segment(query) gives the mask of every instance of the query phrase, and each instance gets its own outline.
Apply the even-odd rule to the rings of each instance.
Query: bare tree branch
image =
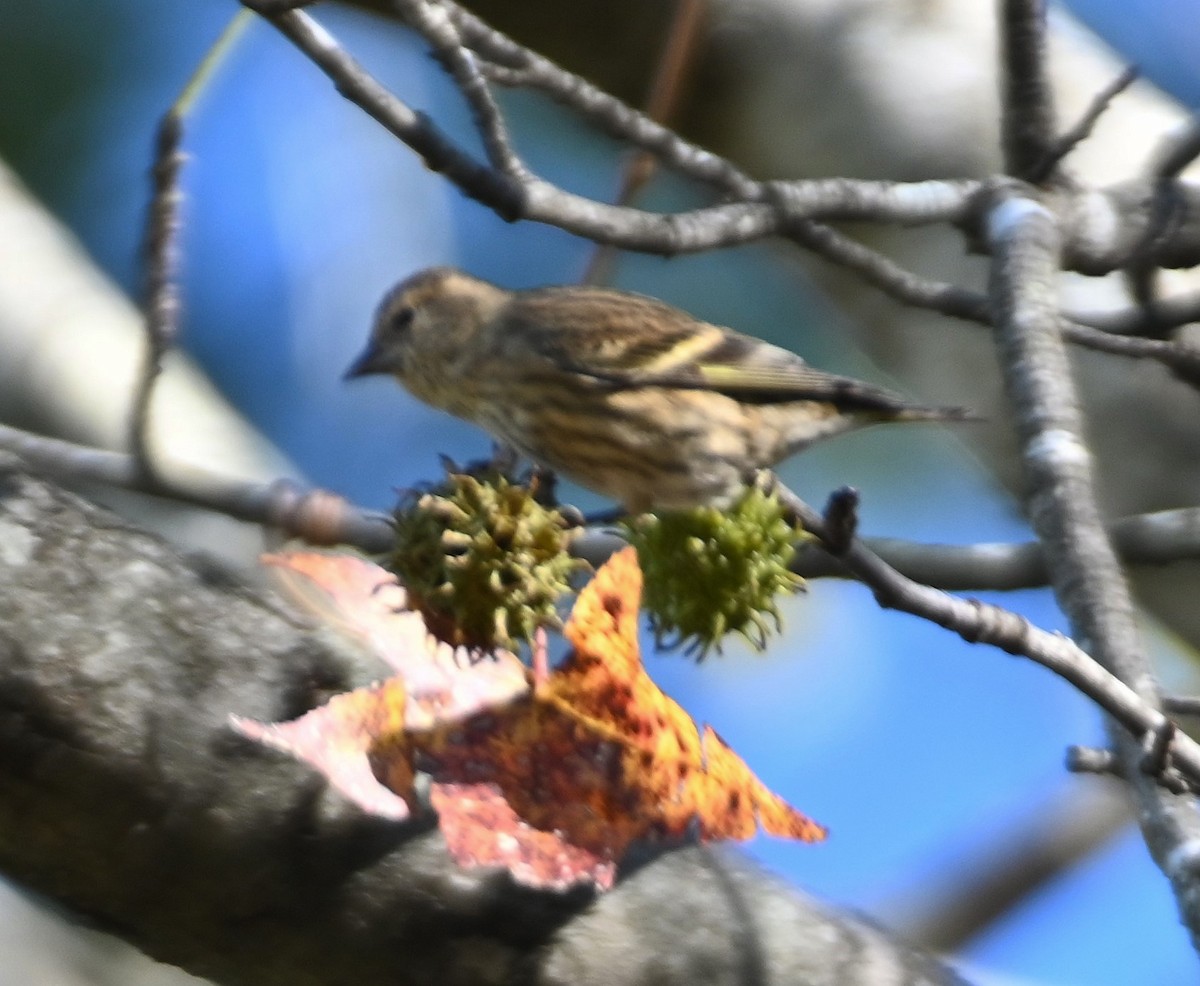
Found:
[[[824,517],[781,485],[780,497],[808,531],[820,540],[824,548],[844,563],[855,576],[871,588],[880,606],[913,614],[958,634],[969,643],[985,643],[1014,655],[1027,657],[1059,676],[1098,705],[1139,740],[1160,736],[1172,726],[1153,699],[1134,690],[1129,684],[1068,637],[1038,628],[1019,614],[975,599],[962,599],[905,578],[855,537],[857,496],[853,490],[838,490],[831,498]],[[1173,737],[1172,764],[1195,790],[1200,790],[1200,745],[1183,734]]]
[[[139,470],[150,480],[159,478],[149,439],[151,402],[167,354],[175,344],[179,332],[180,294],[178,279],[180,265],[183,197],[179,178],[185,161],[182,145],[185,118],[213,72],[252,18],[249,11],[241,10],[232,20],[200,63],[181,93],[160,121],[156,137],[152,171],[153,191],[147,216],[143,247],[145,278],[143,304],[146,347],[143,365],[134,390],[129,429],[129,445]]]
[[[436,56],[470,106],[478,131],[483,139],[489,162],[496,171],[520,181],[527,173],[512,146],[503,117],[493,97],[475,56],[463,44],[456,27],[442,4],[416,0],[403,5],[406,19],[430,42]]]
[[[1046,159],[1030,172],[1029,179],[1033,184],[1039,184],[1048,178],[1063,160],[1081,143],[1089,137],[1099,119],[1117,97],[1136,81],[1139,73],[1135,67],[1130,66],[1125,69],[1110,83],[1098,92],[1087,109],[1074,126],[1059,136]]]
[[[646,101],[646,116],[663,124],[668,123],[690,79],[691,70],[703,38],[707,11],[707,0],[677,0]],[[615,200],[619,204],[631,204],[657,171],[658,163],[654,155],[643,149],[627,156],[623,165],[620,184]],[[610,245],[598,245],[592,254],[581,280],[584,284],[601,285],[610,283],[620,252]]]
[[[909,271],[890,259],[826,225],[806,220],[791,224],[786,232],[789,238],[832,263],[854,272],[864,281],[899,303],[936,312],[950,317],[985,326],[992,324],[989,300],[984,294],[956,285],[924,278]],[[1157,327],[1194,321],[1195,302],[1189,299],[1176,304],[1162,303],[1156,308],[1152,322],[1145,308],[1139,306],[1118,312],[1101,314],[1067,314],[1063,330],[1064,338],[1081,347],[1122,357],[1151,359],[1161,363],[1186,382],[1200,386],[1200,349],[1185,343],[1154,339],[1131,338],[1109,334],[1152,324]]]
[[[1165,710],[1190,717],[1200,716],[1200,696],[1174,696],[1168,695],[1163,697],[1163,706]]]
[[[1075,313],[1070,316],[1073,320],[1107,333],[1122,335],[1147,335],[1150,327],[1146,313],[1139,307],[1132,306],[1117,311],[1088,313]],[[1200,294],[1190,294],[1182,296],[1157,300],[1152,326],[1157,331],[1163,328],[1173,328],[1200,321]]]
[[[1006,0],[999,5],[1001,21],[1001,59],[1003,66],[1002,141],[1007,173],[1020,179],[1034,181],[1039,171],[1054,155],[1056,148],[1055,135],[1056,121],[1047,64],[1046,5],[1045,0]]]
[[[785,232],[799,220],[865,218],[863,203],[854,197],[860,192],[878,195],[878,205],[890,222],[928,222],[962,214],[964,224],[974,230],[984,218],[971,184],[933,183],[939,191],[931,197],[923,186],[890,186],[846,180],[778,185],[772,202],[753,197],[668,215],[610,205],[572,194],[530,174],[518,180],[478,162],[453,142],[434,123],[382,87],[306,13],[289,11],[268,16],[271,22],[333,80],[339,91],[419,154],[431,169],[444,174],[467,194],[494,209],[501,217],[549,224],[594,241],[636,251],[669,255],[744,244]],[[1132,257],[1148,221],[1144,182],[1107,191],[1080,193],[1064,211],[1071,219],[1063,226],[1069,242],[1063,252],[1069,268],[1097,274],[1118,268]],[[1180,181],[1173,186],[1180,205],[1172,234],[1156,241],[1151,259],[1165,266],[1190,266],[1200,260],[1200,188]]]
[[[353,505],[334,492],[306,489],[288,478],[265,483],[225,476],[196,467],[177,466],[169,479],[146,474],[133,455],[82,446],[0,425],[0,449],[19,456],[37,471],[68,484],[98,484],[141,492],[219,513],[240,520],[269,527],[317,545],[350,544],[369,552],[385,552],[394,542],[394,532],[388,517]]]
[[[181,470],[170,481],[144,477],[130,455],[71,443],[0,425],[0,449],[19,455],[34,470],[69,485],[99,484],[158,496],[279,530],[285,535],[319,545],[345,544],[369,553],[384,553],[394,546],[393,528],[387,515],[352,504],[330,490],[306,489],[288,478],[266,483],[224,476],[197,468]],[[1036,541],[1018,543],[926,544],[894,538],[865,537],[863,543],[904,577],[941,590],[1009,590],[1040,587],[1048,584],[1042,546]],[[1107,528],[1124,564],[1154,566],[1200,558],[1200,508],[1183,508],[1118,519]],[[858,577],[845,563],[809,541],[800,542],[792,570],[805,578]],[[597,566],[625,542],[601,530],[581,531],[572,543],[572,551]]]
[[[1042,545],[1035,541],[1019,543],[978,543],[966,545],[928,544],[886,537],[864,537],[863,543],[904,576],[935,588],[952,591],[1009,590],[1040,587],[1049,583]],[[1124,565],[1158,565],[1200,557],[1200,508],[1186,508],[1123,518],[1108,524],[1107,531]],[[813,546],[801,544],[795,570],[804,577],[835,575],[854,577],[836,558]]]
[[[1004,376],[1015,407],[1029,489],[1027,501],[1032,523],[1046,549],[1052,584],[1076,638],[1105,666],[1153,706],[1159,704],[1149,661],[1138,634],[1128,589],[1097,510],[1091,468],[1070,370],[1060,333],[1055,301],[1061,242],[1053,215],[1030,199],[1003,195],[993,210],[990,231],[994,257],[992,287]],[[1139,803],[1139,820],[1152,854],[1171,882],[1193,942],[1200,942],[1200,896],[1196,856],[1187,848],[1200,843],[1200,821],[1193,800],[1167,795],[1153,778],[1140,772],[1141,749],[1123,730],[1111,728],[1111,734]]]
[[[446,7],[462,32],[465,41],[487,60],[482,71],[499,84],[522,86],[541,90],[557,101],[578,111],[602,131],[651,153],[667,167],[742,199],[759,196],[760,185],[730,162],[685,140],[651,116],[634,109],[580,77],[561,68],[548,59],[508,38],[456,3],[447,3]]]
[[[1132,818],[1129,802],[1118,785],[1087,784],[1069,777],[1051,797],[1025,806],[1025,816],[959,851],[940,876],[923,875],[920,883],[895,895],[894,902],[881,908],[908,937],[938,951],[951,953],[964,947],[1038,889],[1064,875],[1129,828]]]
[[[1173,140],[1169,141],[1161,152],[1153,170],[1154,177],[1162,182],[1178,177],[1180,173],[1200,155],[1200,124],[1194,122]]]
[[[177,337],[180,306],[178,275],[181,223],[180,215],[182,196],[179,186],[179,175],[185,158],[181,149],[183,129],[182,115],[174,107],[161,121],[156,139],[155,162],[152,171],[154,186],[148,217],[144,248],[146,279],[143,305],[147,342],[143,366],[134,393],[130,424],[130,448],[138,468],[150,480],[157,474],[148,439],[150,407],[156,381],[161,373],[164,358]]]

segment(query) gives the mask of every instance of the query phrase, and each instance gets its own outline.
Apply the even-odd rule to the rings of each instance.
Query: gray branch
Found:
[[[745,244],[787,233],[799,223],[870,215],[903,224],[922,224],[955,218],[981,246],[987,241],[979,228],[986,216],[973,182],[931,182],[908,186],[846,180],[744,186],[739,199],[676,213],[657,213],[596,201],[566,191],[530,173],[496,170],[471,155],[434,122],[382,86],[315,20],[297,9],[263,15],[332,80],[339,91],[422,157],[428,168],[443,174],[464,192],[511,221],[522,219],[551,225],[601,244],[667,256]],[[1160,182],[1140,181],[1109,190],[1063,191],[1063,259],[1068,268],[1091,274],[1107,273],[1135,258],[1166,267],[1186,267],[1200,262],[1200,185],[1180,180],[1170,185],[1172,212],[1165,220],[1153,207],[1163,190]],[[676,168],[699,158],[682,150],[666,157]],[[262,0],[242,0],[247,6],[265,11],[276,6]],[[481,133],[488,146],[507,143],[500,134]],[[712,180],[713,156],[704,159],[703,180]],[[658,155],[660,144],[647,141],[645,148]],[[1149,229],[1159,234],[1148,241]]]
[[[957,984],[957,976],[857,918],[841,915],[755,871],[733,853],[697,847],[665,854],[642,867],[601,898],[533,892],[494,872],[460,870],[450,861],[431,820],[400,825],[365,816],[335,795],[308,768],[244,742],[226,727],[231,711],[263,719],[288,718],[368,676],[353,658],[228,576],[180,558],[158,540],[55,488],[16,472],[11,460],[0,460],[0,868],[20,882],[138,945],[152,956],[226,984],[303,986],[340,983],[653,983]]]
[[[0,424],[0,450],[15,453],[38,472],[72,487],[93,483],[146,493],[264,526],[315,545],[346,544],[371,554],[387,552],[394,546],[394,531],[387,515],[354,505],[329,490],[307,488],[283,478],[264,483],[224,476],[201,469],[176,469],[171,481],[145,476],[133,456],[45,437]],[[1011,543],[929,544],[894,538],[863,537],[866,546],[905,577],[941,590],[1010,590],[1045,586],[1047,578],[1042,546],[1036,541]],[[1200,506],[1160,511],[1119,519],[1107,527],[1115,548],[1126,565],[1159,566],[1200,558]],[[798,543],[793,570],[804,578],[856,577],[843,562],[806,539]],[[606,529],[583,531],[571,549],[597,567],[626,542]]]
[[[1029,490],[1026,501],[1032,523],[1043,545],[1052,585],[1079,644],[1147,701],[1159,703],[1148,656],[1138,633],[1129,591],[1097,508],[1091,462],[1056,308],[1056,289],[1061,243],[1054,214],[1030,199],[1015,194],[1001,197],[991,212],[990,237],[994,258],[991,287],[998,330],[997,337],[1006,384],[1016,414]],[[1139,821],[1152,854],[1171,882],[1194,943],[1200,944],[1200,819],[1193,799],[1168,794],[1142,768],[1142,751],[1123,729],[1110,725],[1110,732],[1139,805]]]

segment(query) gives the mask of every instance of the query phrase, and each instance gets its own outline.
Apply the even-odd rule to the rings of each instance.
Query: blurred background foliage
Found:
[[[390,507],[399,488],[437,477],[439,452],[462,461],[489,451],[482,432],[420,406],[386,381],[344,387],[339,374],[362,343],[375,302],[392,282],[423,266],[448,262],[510,287],[578,281],[593,248],[553,228],[506,224],[423,169],[410,152],[338,97],[326,80],[267,26],[255,23],[204,95],[187,129],[184,345],[225,395],[312,480],[374,507]],[[880,611],[860,585],[822,581],[785,605],[786,634],[763,656],[734,645],[698,668],[671,654],[650,661],[651,673],[699,720],[711,722],[772,787],[833,830],[829,844],[813,848],[758,839],[749,852],[815,894],[902,927],[1016,832],[1103,782],[1063,776],[1064,746],[1103,740],[1095,710],[1047,673],[903,615]],[[140,280],[138,252],[154,126],[235,8],[233,2],[52,0],[0,6],[0,155],[122,288],[136,296]],[[1116,984],[1193,982],[1196,966],[1165,884],[1131,827],[1019,903],[960,950],[965,970],[979,983]],[[912,427],[863,433],[823,446],[788,464],[783,478],[814,503],[846,483],[863,491],[865,533],[946,542],[1015,540],[1030,536],[1013,502],[975,458],[972,430]],[[906,389],[854,347],[855,322],[816,287],[787,248],[758,246],[671,260],[623,255],[615,285],[664,298],[700,316],[791,347],[819,365]],[[629,18],[593,2],[573,5],[480,4],[523,39],[546,37],[547,20],[558,20],[550,52],[639,103],[670,12],[664,4],[631,5]],[[137,972],[113,945],[76,942],[15,892],[0,898],[0,983],[127,983],[172,971]],[[476,144],[462,103],[418,44],[397,26],[368,12],[329,5],[314,12],[384,83],[470,145]],[[621,149],[542,97],[517,93],[503,96],[517,145],[535,171],[582,194],[612,199],[624,158]],[[703,67],[682,121],[701,138],[713,138],[723,115],[736,112],[741,93],[717,60]],[[1063,626],[1047,590],[986,596],[1051,629]],[[703,201],[694,187],[660,176],[640,204],[665,210]],[[962,392],[939,392],[936,374],[921,376],[923,401],[960,400]],[[974,331],[933,321],[924,331],[934,340]],[[905,178],[908,166],[879,161],[878,173]],[[568,486],[566,497],[588,508],[599,501]],[[1159,634],[1154,645],[1170,665],[1171,640]]]

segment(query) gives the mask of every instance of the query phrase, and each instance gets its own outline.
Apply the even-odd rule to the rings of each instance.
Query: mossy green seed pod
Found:
[[[803,580],[789,570],[795,543],[804,533],[787,519],[777,496],[753,485],[726,511],[708,507],[676,512],[643,515],[624,523],[629,542],[637,548],[645,579],[643,606],[649,613],[657,639],[666,646],[682,646],[702,660],[713,648],[719,652],[722,639],[729,633],[738,633],[762,651],[770,634],[781,628],[777,599],[781,593],[791,594],[803,587]]]
[[[531,639],[538,626],[558,626],[557,601],[570,590],[569,577],[583,565],[568,554],[571,532],[559,511],[536,502],[536,484],[522,485],[495,471],[475,474],[450,470],[444,483],[430,491],[410,493],[395,510],[397,545],[387,564],[407,588],[415,605],[423,612],[432,632],[453,644],[479,648],[510,647]]]

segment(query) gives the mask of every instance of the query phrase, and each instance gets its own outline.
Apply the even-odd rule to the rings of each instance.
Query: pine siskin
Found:
[[[614,290],[575,286],[508,291],[448,267],[421,271],[394,287],[381,302],[368,345],[345,375],[391,374],[422,401],[477,424],[534,461],[620,502],[631,512],[729,504],[758,469],[768,468],[819,439],[881,421],[958,420],[970,416],[961,409],[920,406],[870,384],[816,370],[790,351],[693,317],[656,299]]]

